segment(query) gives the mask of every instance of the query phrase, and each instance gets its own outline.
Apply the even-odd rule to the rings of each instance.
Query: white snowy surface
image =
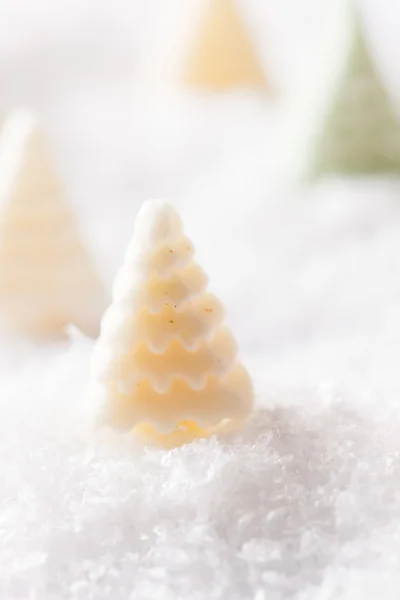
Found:
[[[125,23],[135,15],[128,12],[123,24],[107,2],[93,22],[94,3],[90,3],[83,19],[81,3],[26,3],[23,17],[18,4],[8,0],[0,9],[0,77],[4,81],[3,106],[26,102],[38,111],[47,130],[60,171],[102,276],[109,285],[121,261],[140,202],[149,197],[169,197],[180,209],[200,261],[211,278],[211,288],[222,298],[257,390],[257,408],[242,432],[232,437],[202,441],[171,451],[141,448],[134,440],[92,429],[92,408],[84,402],[92,342],[72,331],[70,344],[39,347],[25,340],[2,340],[0,349],[0,600],[377,600],[398,600],[400,587],[400,182],[383,180],[327,181],[309,189],[278,187],[284,141],[281,107],[243,93],[216,99],[141,88],[131,74],[135,41]],[[318,29],[311,0],[287,26],[297,37]],[[395,26],[382,9],[379,23]],[[391,36],[385,48],[395,49],[397,36]],[[120,0],[113,10],[129,6]],[[285,0],[285,8],[301,5]],[[260,2],[252,2],[255,17]],[[148,14],[158,5],[152,0]],[[393,90],[400,89],[394,75]]]
[[[91,409],[84,401],[92,343],[74,333],[70,345],[39,348],[22,341],[9,342],[1,352],[0,403],[0,456],[2,476],[0,491],[0,590],[3,598],[78,599],[262,599],[280,598],[318,599],[397,598],[400,590],[400,376],[400,184],[341,181],[260,204],[243,222],[209,221],[208,211],[188,227],[229,310],[231,324],[237,333],[257,388],[257,406],[253,416],[240,435],[202,441],[171,451],[141,448],[131,439],[91,430]]]

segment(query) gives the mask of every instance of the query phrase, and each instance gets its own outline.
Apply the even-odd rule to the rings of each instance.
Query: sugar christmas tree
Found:
[[[188,86],[218,91],[243,87],[266,88],[266,80],[248,34],[235,7],[234,0],[208,0],[206,14],[197,39],[189,57],[184,76],[185,82]]]
[[[336,87],[328,105],[324,120],[315,141],[309,170],[311,177],[318,177],[324,174],[347,174],[351,175],[381,173],[400,173],[400,127],[388,95],[381,82],[367,46],[359,16],[354,11],[349,15],[349,23],[351,28],[348,47],[339,75]]]
[[[105,294],[81,241],[70,209],[64,200],[60,185],[49,156],[44,137],[34,116],[27,111],[21,110],[12,115],[5,125],[0,145],[0,313],[2,322],[9,328],[36,338],[62,336],[67,325],[74,324],[87,334],[96,335],[105,303]]]
[[[193,245],[183,231],[181,219],[173,207],[165,201],[150,201],[144,204],[136,220],[133,239],[126,253],[125,261],[118,274],[113,288],[113,302],[103,318],[100,337],[94,352],[91,391],[97,398],[101,398],[101,421],[114,428],[129,431],[134,430],[151,441],[167,446],[175,446],[195,438],[210,435],[224,423],[239,424],[251,411],[253,400],[252,384],[245,369],[238,361],[235,341],[229,329],[223,325],[223,307],[215,296],[206,291],[207,279],[202,269],[193,259]]]

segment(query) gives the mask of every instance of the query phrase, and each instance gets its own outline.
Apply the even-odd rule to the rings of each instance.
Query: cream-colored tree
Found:
[[[249,35],[236,8],[234,0],[206,0],[206,8],[203,22],[201,23],[199,32],[189,56],[184,73],[184,83],[190,87],[219,91],[228,90],[234,88],[249,88],[263,89],[267,88],[266,78],[255,51]]]
[[[34,115],[26,110],[19,110],[10,116],[4,127],[0,143],[0,316],[3,327],[34,338],[61,337],[65,335],[65,327],[72,323],[88,335],[96,335],[106,303],[105,293],[79,235],[73,215],[63,196],[61,186],[51,161],[44,136]]]
[[[124,263],[117,275],[113,291],[113,302],[103,318],[100,336],[94,351],[90,392],[101,402],[101,422],[114,428],[128,431],[133,430],[149,440],[165,446],[179,445],[194,438],[208,436],[227,423],[235,426],[247,417],[252,408],[253,400],[252,384],[246,370],[238,361],[236,345],[231,332],[223,324],[223,307],[215,296],[206,291],[207,277],[199,265],[193,260],[194,247],[184,232],[181,219],[170,203],[156,200],[145,202],[136,220],[133,239],[127,250]]]

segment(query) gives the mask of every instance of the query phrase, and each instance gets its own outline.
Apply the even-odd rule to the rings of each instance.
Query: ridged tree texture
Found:
[[[0,310],[2,320],[7,327],[35,338],[64,336],[66,325],[73,324],[89,335],[96,335],[105,306],[105,293],[87,253],[81,241],[72,212],[64,199],[60,183],[55,173],[43,134],[38,126],[36,118],[29,111],[21,110],[13,114],[4,126],[0,149]]]
[[[245,369],[237,360],[236,344],[229,329],[223,325],[223,308],[218,299],[207,291],[207,278],[203,270],[193,260],[194,249],[192,243],[184,233],[180,217],[172,206],[164,201],[148,201],[143,206],[136,220],[133,239],[126,253],[125,261],[116,278],[113,291],[113,302],[103,318],[100,337],[94,352],[92,378],[92,391],[101,398],[101,421],[114,428],[125,430],[134,430],[148,439],[166,446],[174,446],[198,437],[204,437],[215,431],[225,421],[240,423],[251,411],[253,400],[252,384]]]

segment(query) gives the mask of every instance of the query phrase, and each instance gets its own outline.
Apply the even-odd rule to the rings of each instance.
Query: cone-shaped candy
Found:
[[[359,15],[354,11],[348,10],[350,33],[348,48],[338,79],[334,94],[330,99],[325,118],[316,137],[310,163],[309,173],[311,177],[319,177],[326,174],[340,174],[355,175],[385,173],[400,173],[400,126],[387,93],[379,78],[368,49]]]
[[[96,335],[106,301],[104,291],[81,241],[70,209],[64,200],[59,183],[47,151],[45,140],[34,116],[29,111],[21,110],[13,114],[5,124],[0,146],[0,318],[11,329],[34,338],[55,337],[64,336],[66,325],[73,324],[89,335]]]
[[[125,261],[116,278],[113,291],[113,302],[103,318],[100,335],[93,357],[91,392],[101,401],[101,422],[114,428],[129,431],[134,430],[149,440],[168,447],[179,445],[195,438],[209,435],[228,422],[234,426],[243,421],[252,409],[253,399],[252,384],[244,367],[238,362],[235,342],[229,329],[223,325],[223,307],[214,295],[206,291],[207,277],[199,265],[193,260],[194,247],[184,232],[180,217],[172,206],[164,201],[148,201],[143,206],[137,218],[132,241],[126,252]]]
[[[266,88],[266,80],[249,36],[235,7],[234,0],[207,0],[207,11],[194,47],[191,51],[184,75],[184,81],[188,86],[216,91],[220,91],[235,88]]]

